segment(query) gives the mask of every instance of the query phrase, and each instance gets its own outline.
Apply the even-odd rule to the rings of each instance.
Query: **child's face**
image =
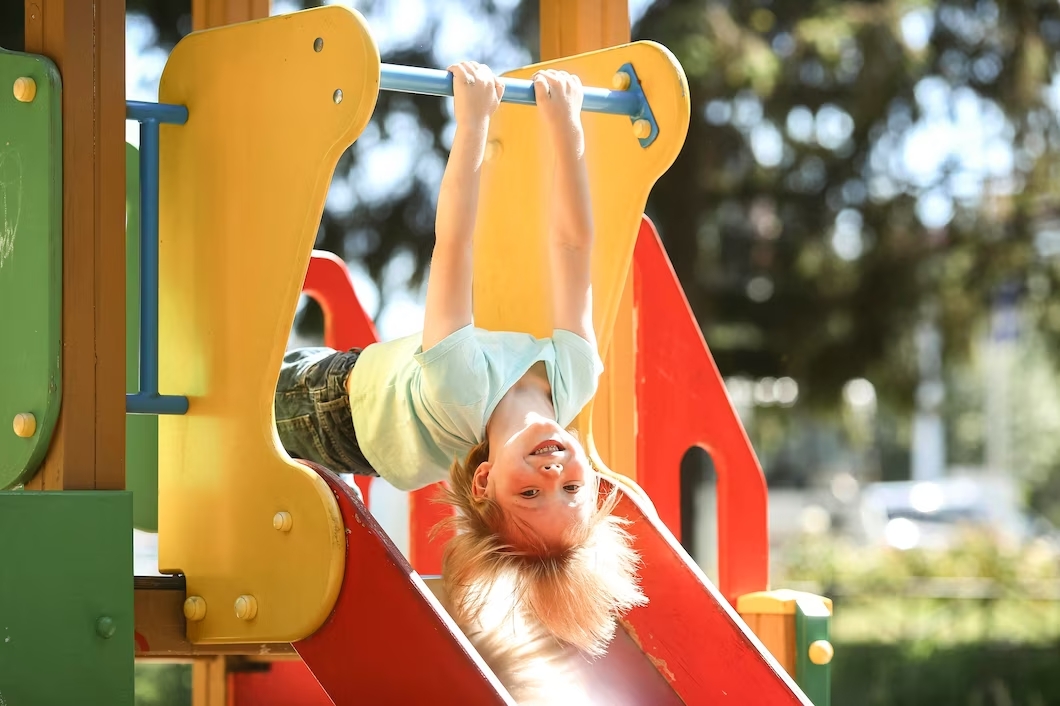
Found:
[[[547,543],[558,543],[567,529],[573,525],[587,521],[593,512],[597,478],[579,441],[554,421],[544,417],[536,417],[499,448],[490,448],[492,460],[481,464],[475,473],[473,488],[476,496],[486,496],[498,503],[505,513],[529,527]]]

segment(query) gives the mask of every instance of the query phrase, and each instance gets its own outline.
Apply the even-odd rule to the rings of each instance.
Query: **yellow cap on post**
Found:
[[[830,642],[826,640],[817,640],[810,644],[808,648],[808,656],[811,662],[816,665],[825,665],[829,664],[834,656],[834,649]]]

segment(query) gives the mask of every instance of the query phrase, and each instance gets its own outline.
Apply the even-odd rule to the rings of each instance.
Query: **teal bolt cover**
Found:
[[[114,620],[108,616],[101,616],[96,622],[96,631],[99,636],[105,639],[111,638],[114,634],[116,630],[116,626]]]

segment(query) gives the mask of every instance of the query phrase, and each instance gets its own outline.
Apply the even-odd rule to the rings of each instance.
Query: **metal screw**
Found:
[[[314,40],[314,50],[318,53],[322,51],[323,45],[323,39],[319,37]]]

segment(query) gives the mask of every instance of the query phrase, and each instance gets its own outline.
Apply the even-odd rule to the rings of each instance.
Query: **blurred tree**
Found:
[[[914,331],[920,320],[932,320],[943,330],[947,362],[963,360],[1001,285],[1014,285],[1030,306],[1034,322],[1055,340],[1060,331],[1060,303],[1052,297],[1060,272],[1058,237],[1049,223],[1056,209],[1057,105],[1054,78],[1060,46],[1060,8],[1051,0],[976,0],[784,3],[759,0],[741,2],[655,1],[637,28],[637,37],[657,40],[674,50],[689,78],[694,117],[684,151],[653,192],[649,207],[721,369],[727,374],[791,376],[801,384],[802,400],[834,406],[841,386],[851,378],[866,377],[875,383],[881,402],[906,409],[912,402],[917,370]]]

